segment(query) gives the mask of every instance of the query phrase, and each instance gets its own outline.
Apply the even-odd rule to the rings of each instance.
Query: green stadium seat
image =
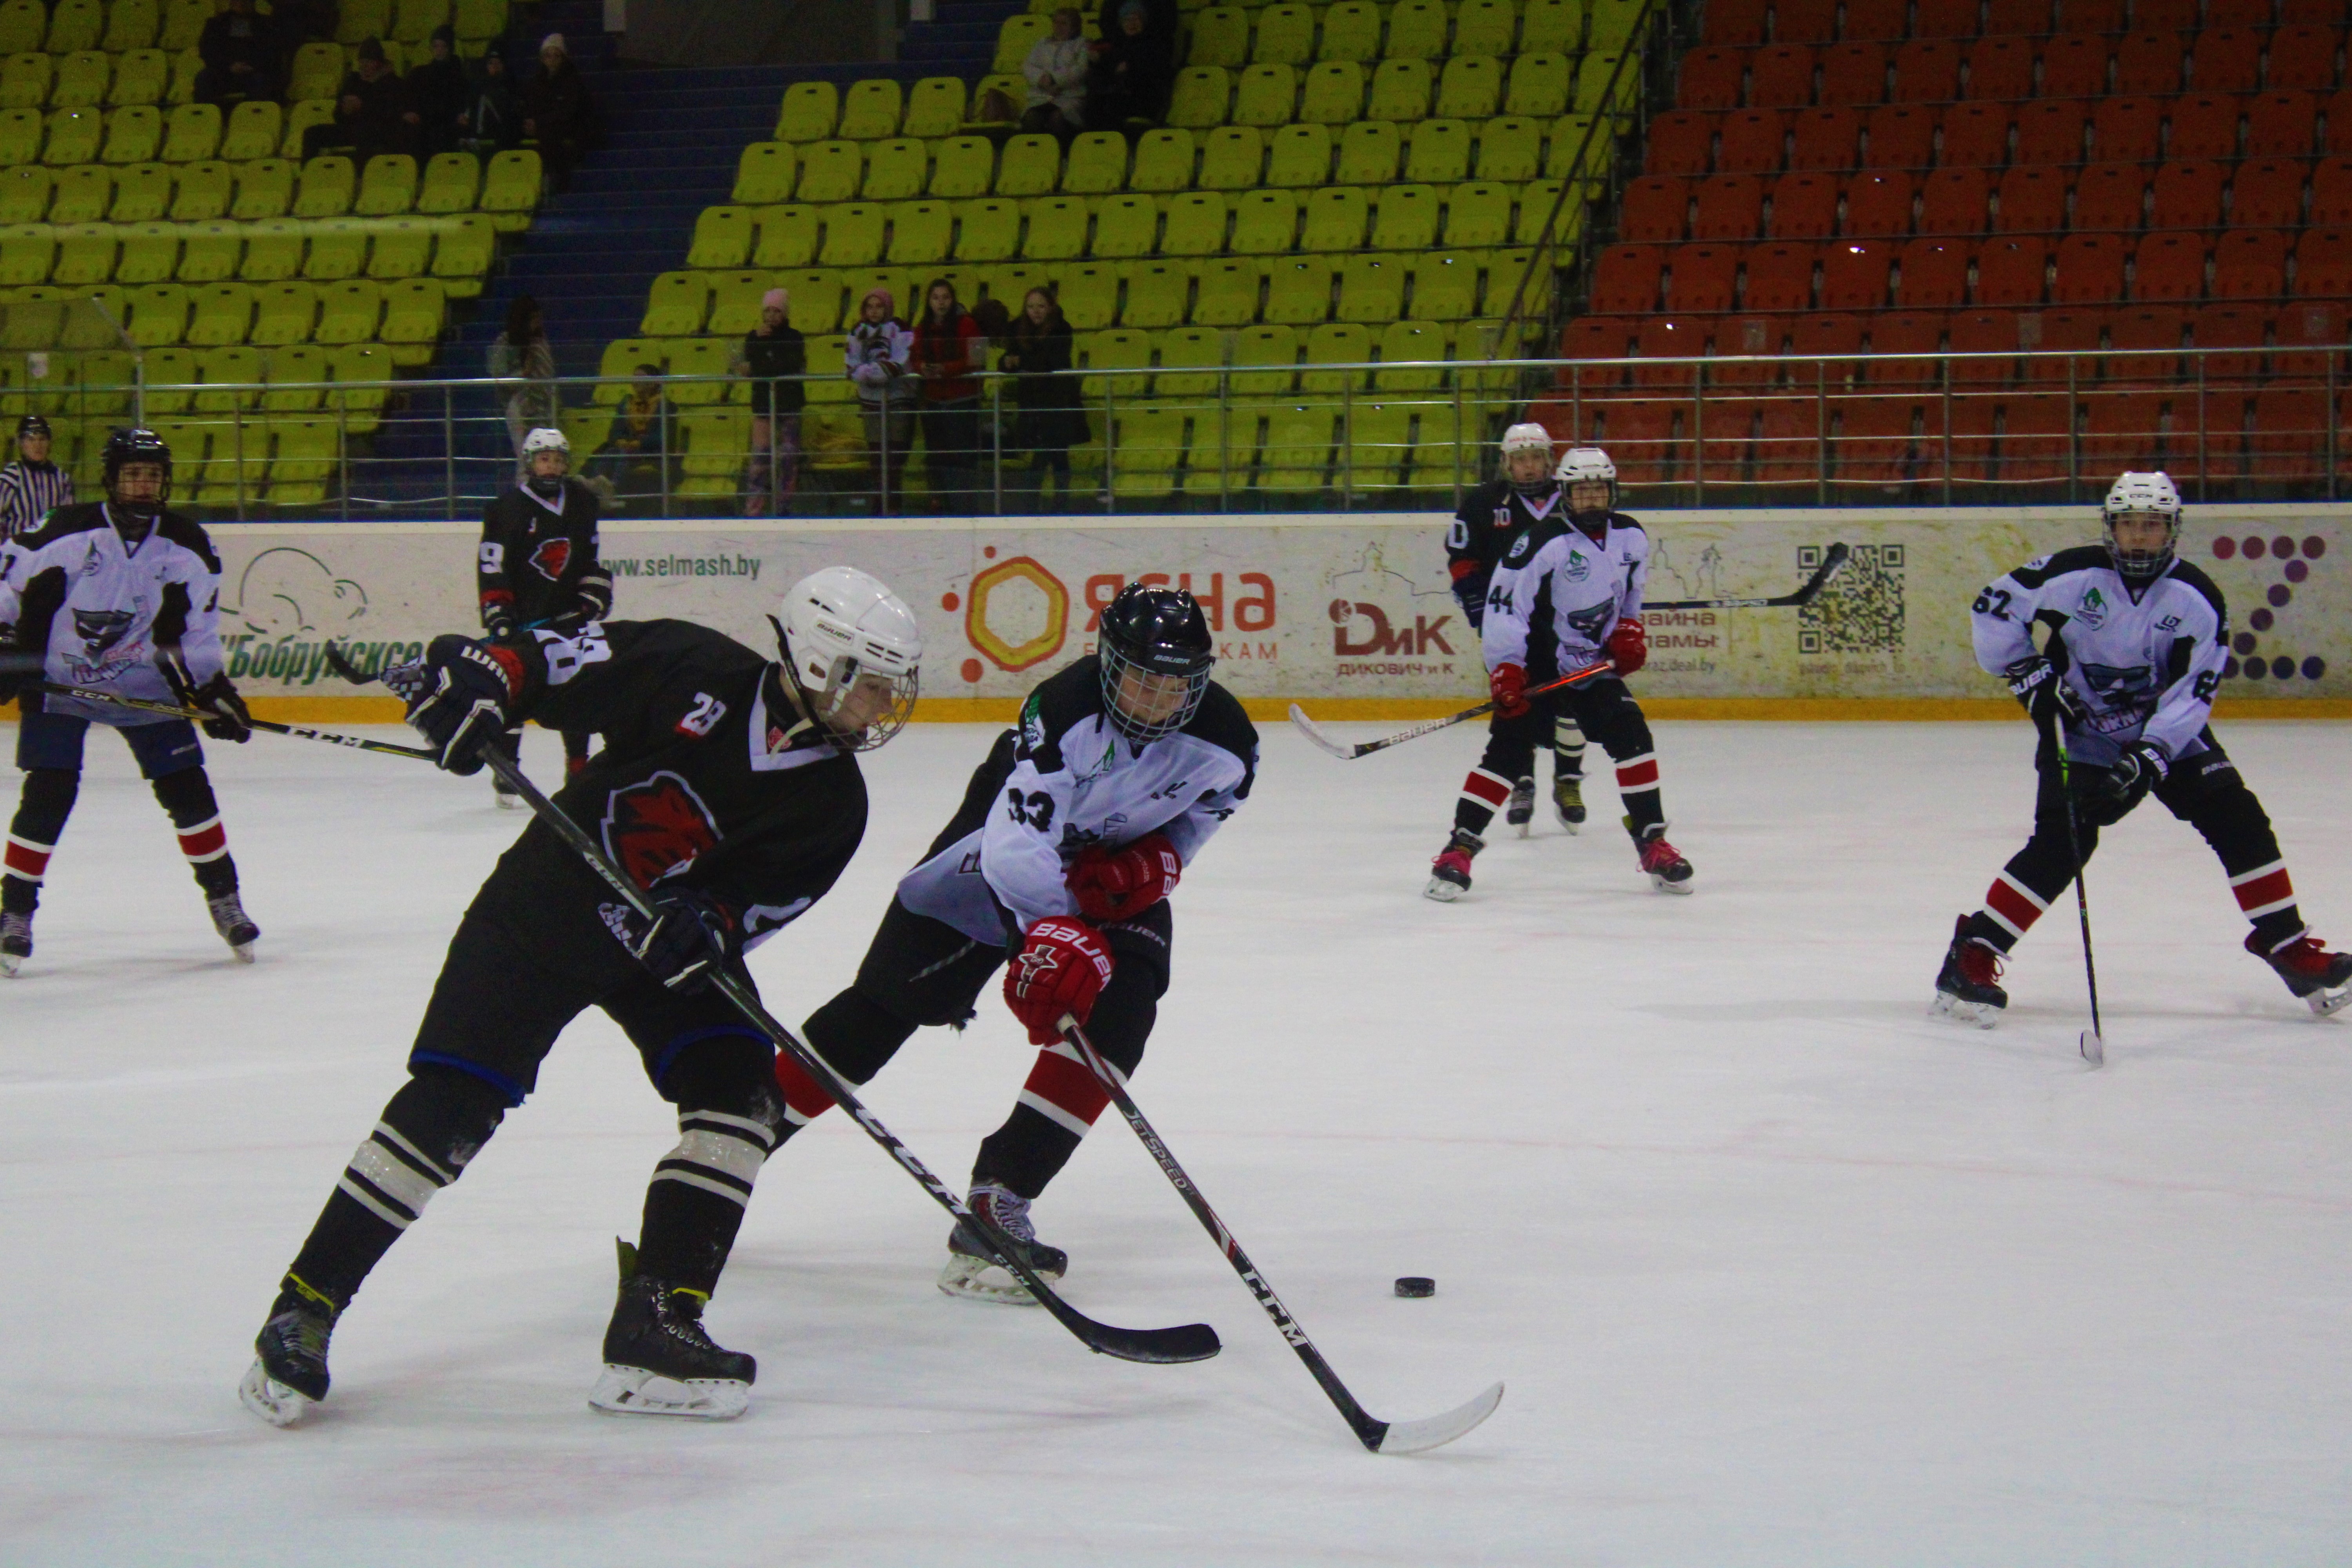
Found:
[[[268,471],[268,500],[276,505],[311,506],[324,502],[329,496],[340,454],[340,439],[335,422],[328,417],[272,420],[276,448]],[[284,379],[300,379],[291,372]]]
[[[1556,121],[1547,138],[1543,173],[1549,176],[1563,178],[1574,177],[1578,172],[1570,166],[1581,156],[1589,166],[1586,174],[1597,176],[1613,153],[1612,140],[1602,127],[1597,132],[1593,117],[1586,114],[1571,114]]]
[[[1407,268],[1401,258],[1371,253],[1360,253],[1347,257],[1339,265],[1340,289],[1336,319],[1342,322],[1381,325],[1401,316]]]
[[[1448,195],[1444,244],[1450,249],[1500,246],[1510,238],[1514,188],[1496,183],[1474,182],[1456,185]]]
[[[821,262],[829,267],[867,267],[880,259],[886,237],[887,208],[878,204],[852,203],[828,208]],[[690,255],[689,265],[702,265]],[[740,259],[720,265],[740,265]]]
[[[1061,184],[1062,192],[1070,195],[1108,195],[1125,189],[1128,176],[1128,148],[1125,137],[1113,132],[1092,132],[1080,134],[1071,145]]]
[[[394,282],[428,274],[436,235],[446,226],[436,220],[411,217],[396,217],[370,226],[370,246],[367,276],[380,282]]]
[[[1406,155],[1404,177],[1408,182],[1421,184],[1454,184],[1466,177],[1474,141],[1470,126],[1466,122],[1449,119],[1432,119],[1414,124]]]
[[[903,110],[904,91],[899,82],[890,79],[865,79],[853,83],[844,99],[842,115],[836,133],[841,140],[875,141],[897,136]]]
[[[785,89],[774,134],[776,141],[797,143],[815,142],[832,139],[839,115],[839,93],[832,82],[813,81],[790,84]]]
[[[797,172],[797,156],[793,144],[778,142],[755,142],[745,147],[739,160],[738,175],[730,199],[734,205],[755,205],[789,201]]]
[[[1463,0],[1455,16],[1452,49],[1458,54],[1507,57],[1517,53],[1517,16],[1511,0]]]
[[[871,143],[860,195],[866,201],[899,201],[921,195],[929,176],[929,150],[922,142],[909,138],[894,138]]]
[[[1133,191],[1170,193],[1187,190],[1192,185],[1195,163],[1195,140],[1191,130],[1172,128],[1146,132],[1136,145],[1134,168],[1128,184]]]
[[[208,389],[195,393],[191,408],[197,414],[226,415],[252,409],[257,405],[265,363],[258,350],[239,344],[208,349],[197,357],[198,374]],[[257,426],[242,431],[243,444],[249,446],[261,432]]]
[[[1034,46],[1051,35],[1050,18],[1030,12],[1009,16],[1001,26],[995,52],[990,69],[999,73],[1018,74]]]
[[[1126,286],[1121,325],[1137,328],[1166,328],[1185,324],[1192,285],[1191,264],[1180,261],[1147,261],[1129,264],[1121,268]]]
[[[1409,407],[1384,404],[1354,402],[1342,410],[1341,461],[1336,488],[1356,495],[1398,488],[1402,481],[1403,460],[1411,449],[1411,411]]]
[[[1589,53],[1579,62],[1573,108],[1579,114],[1622,116],[1639,92],[1638,71],[1617,71],[1622,55],[1614,53]]]
[[[287,94],[289,100],[335,97],[346,68],[342,50],[332,43],[314,41],[301,45],[294,54]]]
[[[51,172],[44,165],[27,164],[0,170],[0,226],[37,223],[45,219],[49,204],[53,182]]]
[[[1587,0],[1527,0],[1520,23],[1519,49],[1528,53],[1551,52],[1573,57],[1582,50],[1586,19]]]
[[[1255,26],[1252,62],[1303,66],[1315,58],[1316,16],[1311,6],[1295,4],[1278,4],[1263,6],[1255,14]]]
[[[927,194],[941,199],[967,199],[989,195],[995,173],[995,149],[987,139],[975,136],[953,136],[932,143],[933,163]]]
[[[1020,250],[1022,213],[1019,203],[999,198],[977,198],[958,205],[959,231],[955,252],[957,259],[967,263],[1007,260]],[[1085,229],[1085,212],[1079,205],[1074,218],[1082,251]]]
[[[1157,248],[1159,209],[1151,195],[1129,195],[1105,198],[1096,216],[1096,232],[1091,254],[1105,258],[1135,258],[1152,254]],[[1036,226],[1033,222],[1031,232],[1032,243],[1027,252],[1032,258],[1044,258],[1034,244]]]
[[[717,339],[697,338],[674,341],[666,346],[667,373],[672,377],[698,377],[725,376],[730,373],[735,345]],[[724,382],[707,380],[673,380],[666,389],[670,401],[680,407],[713,405],[725,401],[729,387]]]
[[[13,165],[37,161],[46,133],[46,121],[38,110],[28,108],[0,110],[0,164]]]
[[[168,416],[186,411],[194,395],[188,391],[170,392],[157,391],[158,387],[184,386],[199,381],[198,355],[185,347],[167,346],[146,352],[144,358],[145,405],[152,426],[157,415]],[[174,441],[175,468],[182,443]],[[194,449],[201,454],[203,445],[199,437]]]
[[[1475,312],[1477,294],[1477,268],[1470,258],[1441,254],[1423,254],[1412,262],[1412,310],[1416,318],[1440,321],[1464,320]]]
[[[750,256],[752,266],[772,269],[789,269],[813,266],[821,237],[822,209],[802,205],[782,205],[760,208],[753,214],[758,225],[758,237]]]
[[[1306,363],[1309,368],[1301,373],[1300,385],[1304,392],[1328,394],[1364,390],[1366,374],[1362,371],[1318,369],[1313,367],[1365,363],[1371,356],[1371,336],[1367,326],[1350,322],[1334,322],[1317,326],[1308,332],[1306,342]]]
[[[1005,143],[995,176],[994,193],[999,196],[1016,197],[1045,195],[1054,193],[1060,174],[1061,155],[1058,143],[1050,135],[1030,134],[1013,137]]]
[[[857,142],[835,139],[804,146],[800,149],[800,169],[797,191],[800,201],[810,203],[835,203],[856,198],[864,174],[864,152]]]
[[[1544,225],[1549,220],[1565,183],[1554,179],[1524,182],[1517,187],[1517,214],[1510,238],[1515,245],[1531,246],[1541,242]],[[1561,233],[1556,237],[1561,245],[1574,245],[1580,237],[1584,209],[1581,203],[1571,202],[1560,212]]]
[[[264,219],[245,226],[245,250],[236,274],[242,280],[251,283],[283,281],[303,275],[306,249],[306,226],[291,218]],[[183,281],[188,280],[184,256]]]
[[[1385,54],[1391,59],[1424,62],[1443,58],[1447,52],[1448,17],[1442,0],[1402,0],[1390,11]]]
[[[190,306],[187,289],[174,284],[155,284],[130,291],[126,331],[133,342],[143,350],[174,346],[184,339]]]
[[[948,259],[954,231],[953,211],[948,203],[933,201],[915,201],[894,204],[890,211],[891,230],[887,258],[894,263],[927,266],[943,263]]]
[[[960,132],[966,113],[966,88],[961,79],[954,77],[934,77],[919,79],[908,95],[902,130],[903,135],[928,139],[951,137]]]
[[[1272,187],[1306,188],[1321,184],[1331,179],[1332,141],[1329,128],[1323,125],[1294,124],[1277,128],[1271,133],[1265,183]]]
[[[438,281],[429,278],[414,278],[383,286],[383,313],[378,335],[389,346],[394,365],[418,369],[432,363],[446,318],[446,295]]]
[[[1530,118],[1505,117],[1488,121],[1479,130],[1476,141],[1477,178],[1484,180],[1516,182],[1535,178],[1540,171],[1543,144],[1543,127]],[[1408,175],[1441,183],[1464,177],[1460,175]]]
[[[1438,88],[1434,114],[1439,117],[1469,120],[1483,120],[1496,115],[1505,80],[1500,62],[1488,56],[1455,56],[1446,61]]]
[[[368,435],[376,429],[390,391],[383,386],[361,384],[393,381],[395,372],[387,351],[372,342],[362,342],[339,347],[332,356],[338,387],[327,406],[339,414],[341,426],[352,435]]]
[[[1162,373],[1153,377],[1153,395],[1164,397],[1202,398],[1216,395],[1222,377],[1216,373],[1226,362],[1225,333],[1210,328],[1177,327],[1160,331],[1156,338],[1157,358]]]
[[[1550,118],[1568,111],[1573,75],[1570,60],[1558,53],[1523,54],[1513,63],[1504,109],[1512,116]]]
[[[598,373],[601,384],[594,389],[593,402],[616,405],[626,397],[626,383],[634,377],[639,366],[649,363],[658,367],[663,363],[664,351],[660,343],[635,338],[625,338],[610,342],[602,353]]]
[[[263,159],[236,166],[235,195],[228,215],[239,220],[251,221],[284,216],[292,205],[297,173],[295,164],[285,159]]]
[[[223,282],[205,285],[191,290],[192,311],[185,340],[193,347],[226,346],[244,342],[249,335],[255,301],[254,287],[242,282]]]
[[[68,224],[100,221],[111,206],[114,171],[102,165],[87,163],[56,171],[49,214],[52,223]]]
[[[1109,327],[1116,319],[1119,289],[1119,274],[1112,268],[1097,264],[1080,264],[1061,268],[1055,280],[1056,300],[1074,330],[1083,331]]]
[[[1167,121],[1171,126],[1198,130],[1210,128],[1226,122],[1234,74],[1222,67],[1195,65],[1178,71],[1173,87]]]
[[[9,55],[42,50],[47,25],[47,8],[41,0],[8,0],[5,5],[0,5],[0,48]]]
[[[194,47],[197,43],[203,26],[216,10],[213,0],[163,0],[161,26],[154,41],[156,47],[168,53]]]
[[[979,269],[978,275],[988,297],[1003,304],[1010,314],[1018,317],[1028,291],[1034,288],[1044,288],[1050,293],[1054,291],[1057,271],[1034,265],[1013,264],[989,267]]]
[[[236,224],[214,222],[195,225],[184,231],[177,280],[189,285],[225,281],[236,278],[240,268],[245,243],[243,229]]]
[[[1342,126],[1355,120],[1363,110],[1365,75],[1364,67],[1352,61],[1326,60],[1307,68],[1297,113],[1297,120],[1310,123]],[[1285,114],[1280,122],[1287,122],[1291,116]]]
[[[530,150],[510,150],[493,154],[486,171],[478,205],[480,210],[490,215],[500,232],[518,232],[529,226],[530,214],[537,206],[543,175],[539,153]]]
[[[735,476],[743,464],[751,436],[751,416],[747,409],[701,406],[681,411],[677,425],[684,450],[680,461],[681,484],[677,493],[685,497],[697,494],[725,495],[734,494]],[[711,489],[698,491],[696,480],[715,481]]]
[[[108,9],[107,24],[100,47],[111,54],[149,50],[154,43],[160,26],[161,8],[155,0],[114,0]]]
[[[100,0],[54,0],[45,47],[53,56],[97,49],[104,34],[104,8]]]
[[[406,214],[415,206],[419,174],[415,159],[406,154],[377,154],[367,161],[352,209],[355,215],[366,216],[390,216]]]
[[[1343,252],[1361,248],[1370,212],[1366,192],[1360,187],[1324,185],[1308,193],[1300,249],[1319,252]]]
[[[1329,262],[1319,258],[1286,257],[1275,260],[1270,268],[1264,312],[1266,321],[1311,326],[1325,321],[1330,314],[1333,271]]]
[[[1187,59],[1193,65],[1237,68],[1248,62],[1250,44],[1250,11],[1239,5],[1213,5],[1195,12],[1191,18],[1192,38]]]
[[[1296,378],[1300,342],[1297,328],[1283,323],[1246,326],[1232,334],[1232,363],[1236,368],[1229,382],[1232,394],[1244,396],[1276,396],[1289,395]],[[1250,374],[1243,374],[1241,367],[1253,367]]]
[[[47,53],[23,52],[11,54],[0,67],[0,108],[40,109],[47,104],[49,96],[55,64]]]
[[[1288,65],[1254,64],[1240,71],[1231,118],[1234,123],[1270,127],[1290,122],[1296,114],[1298,94],[1298,72]]]
[[[223,116],[218,105],[189,102],[173,108],[163,128],[161,159],[166,163],[182,163],[213,159],[217,155],[224,132]],[[117,154],[118,146],[154,145],[141,129],[156,111],[150,106],[135,106],[115,111],[110,129],[106,156],[109,162],[124,163],[145,162],[159,156],[153,150],[136,157]]]
[[[177,170],[167,216],[175,222],[200,222],[215,220],[227,216],[235,193],[235,171],[225,162],[212,161],[185,165]]]
[[[1325,489],[1339,410],[1328,405],[1286,404],[1269,409],[1267,433],[1260,461],[1259,489],[1279,492],[1310,492]]]
[[[1380,58],[1382,27],[1380,7],[1370,0],[1340,0],[1325,12],[1318,58],[1327,60],[1345,60],[1369,65]]]
[[[1190,315],[1192,325],[1239,327],[1256,321],[1262,265],[1254,259],[1214,259],[1202,266],[1197,280],[1197,294]]]
[[[646,336],[688,336],[700,331],[710,304],[710,288],[708,273],[682,270],[661,273],[650,288],[647,306],[638,331]]]
[[[68,166],[98,161],[107,128],[104,113],[93,109],[69,109],[52,111],[47,118],[47,139],[42,154],[44,161],[53,165]],[[151,144],[146,156],[152,159],[154,148]],[[122,161],[148,161],[144,159],[127,159]]]
[[[339,8],[335,42],[353,47],[371,37],[384,41],[392,37],[393,0],[343,0]]]
[[[1210,130],[1202,141],[1202,158],[1198,179],[1200,188],[1224,191],[1246,190],[1258,184],[1265,159],[1264,140],[1256,127],[1227,126]]]
[[[1604,53],[1626,51],[1632,46],[1643,9],[1643,0],[1591,0],[1585,45],[1591,51]]]
[[[335,153],[310,158],[301,167],[290,212],[295,217],[321,218],[345,216],[350,211],[355,190],[356,173],[351,159]]]
[[[1370,118],[1396,121],[1417,121],[1428,115],[1433,77],[1428,63],[1422,59],[1385,58],[1375,69],[1365,110]]]
[[[310,128],[333,122],[336,112],[336,100],[330,98],[297,100],[286,107],[282,119],[284,133],[276,153],[299,164],[304,156],[306,134]]]
[[[383,286],[369,280],[354,279],[330,284],[321,290],[321,310],[313,336],[320,344],[341,345],[368,342],[377,338],[383,302]],[[204,303],[199,296],[198,317],[201,321]],[[191,326],[191,342],[196,341],[196,327]]]
[[[455,0],[452,13],[456,33],[461,43],[478,43],[495,39],[505,32],[508,25],[508,0]]]
[[[398,0],[390,37],[413,46],[425,46],[435,28],[453,23],[450,0]]]
[[[94,50],[68,53],[56,60],[47,104],[53,108],[104,106],[111,74],[109,56]]]
[[[1115,497],[1163,498],[1175,489],[1179,465],[1187,451],[1188,412],[1185,408],[1120,403],[1113,420],[1116,427],[1111,445],[1116,458],[1110,468],[1111,489]]]
[[[256,292],[256,311],[249,339],[254,343],[275,347],[310,342],[319,309],[319,291],[314,283],[286,281],[261,286]]]
[[[111,280],[119,247],[114,230],[107,225],[92,223],[58,226],[57,253],[49,281],[60,287],[79,288]]]
[[[1185,192],[1169,197],[1160,249],[1171,256],[1200,256],[1219,254],[1224,250],[1229,206],[1222,192]]]
[[[753,270],[709,275],[710,299],[707,330],[715,334],[738,338],[759,325],[761,320],[761,299],[768,289],[774,286],[767,271]],[[789,322],[789,292],[786,315]]]
[[[471,153],[455,152],[435,154],[425,164],[415,205],[418,213],[429,215],[467,213],[474,210],[481,182],[479,160]]]
[[[1027,229],[1021,251],[1023,258],[1034,261],[1066,260],[1084,256],[1087,251],[1088,218],[1086,201],[1076,197],[1038,197],[1026,204]],[[1140,201],[1145,207],[1144,223],[1148,230],[1157,213],[1149,197],[1108,197],[1106,201],[1121,202]],[[985,258],[967,247],[963,258],[971,261]]]
[[[690,268],[726,269],[739,268],[746,264],[754,235],[754,216],[749,209],[732,206],[708,207],[698,216],[685,264]]]
[[[169,282],[176,274],[181,246],[178,227],[157,220],[135,224],[123,237],[113,280],[127,287]]]
[[[107,103],[111,107],[159,103],[164,96],[169,85],[170,60],[160,49],[143,48],[120,54],[115,60],[111,83],[108,90]]]
[[[1360,121],[1349,125],[1340,137],[1336,181],[1349,184],[1383,184],[1395,181],[1402,142],[1396,122],[1384,121]]]
[[[1234,255],[1286,255],[1293,248],[1297,237],[1298,205],[1294,193],[1281,188],[1247,191],[1234,199],[1235,221],[1231,247]]]
[[[470,298],[481,294],[484,278],[495,261],[498,231],[490,219],[476,213],[437,220],[436,226],[434,258],[431,274],[443,281],[445,292],[453,298]]]

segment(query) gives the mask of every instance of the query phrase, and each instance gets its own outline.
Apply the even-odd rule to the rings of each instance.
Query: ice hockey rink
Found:
[[[835,1114],[771,1162],[709,1321],[716,1339],[761,1359],[751,1414],[734,1425],[609,1418],[585,1407],[614,1283],[613,1236],[635,1235],[645,1179],[677,1131],[615,1029],[591,1014],[560,1042],[535,1096],[378,1270],[336,1333],[333,1395],[309,1426],[268,1429],[234,1393],[279,1274],[390,1091],[456,918],[522,818],[491,810],[487,781],[269,736],[210,749],[250,909],[266,930],[257,967],[231,963],[124,748],[99,736],[23,977],[0,988],[0,1563],[1142,1563],[1147,1564],[2341,1563],[2352,1547],[2352,1017],[2320,1023],[2239,945],[2244,928],[2202,841],[2151,803],[2110,834],[2090,877],[2110,1060],[2085,1070],[2083,968],[2071,906],[2054,908],[2010,969],[2011,1015],[1990,1034],[1926,1016],[1941,949],[2027,826],[2030,731],[2012,724],[1660,724],[1667,806],[1699,891],[1662,897],[1637,875],[1605,781],[1584,834],[1495,839],[1460,904],[1419,896],[1477,740],[1468,728],[1345,763],[1267,723],[1258,790],[1177,890],[1175,975],[1136,1096],[1336,1367],[1377,1415],[1423,1416],[1504,1379],[1500,1412],[1456,1445],[1417,1458],[1364,1453],[1114,1111],[1037,1208],[1042,1235],[1072,1253],[1072,1301],[1127,1326],[1213,1322],[1224,1353],[1194,1366],[1136,1366],[1089,1354],[1042,1312],[951,1300],[933,1289],[948,1224],[910,1179]],[[866,763],[875,806],[864,850],[832,896],[752,960],[772,1011],[795,1023],[847,980],[898,875],[944,821],[990,736],[979,726],[919,725]],[[2221,733],[2276,821],[2314,929],[2352,942],[2346,725],[2223,722]],[[927,1030],[870,1089],[875,1110],[957,1185],[1033,1058],[998,1003],[963,1037]],[[556,740],[534,730],[528,762],[552,780]],[[1395,1299],[1403,1274],[1433,1276],[1434,1300]]]

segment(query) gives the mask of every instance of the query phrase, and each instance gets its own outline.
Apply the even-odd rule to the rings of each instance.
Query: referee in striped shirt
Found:
[[[75,498],[69,473],[49,459],[53,437],[48,422],[36,414],[21,418],[16,434],[17,458],[0,468],[0,542],[30,534],[54,508],[73,504]]]

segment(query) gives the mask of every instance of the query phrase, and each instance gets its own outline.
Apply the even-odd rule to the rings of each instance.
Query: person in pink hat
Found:
[[[803,336],[788,322],[788,290],[775,287],[762,295],[760,324],[746,334],[734,367],[735,374],[751,378],[751,438],[744,504],[746,517],[788,511],[797,486],[801,416],[805,405],[806,345]]]

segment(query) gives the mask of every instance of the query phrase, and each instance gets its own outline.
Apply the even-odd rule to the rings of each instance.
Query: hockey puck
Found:
[[[1432,1297],[1435,1292],[1435,1281],[1431,1278],[1408,1276],[1396,1279],[1393,1285],[1394,1294],[1399,1298],[1416,1299]]]

